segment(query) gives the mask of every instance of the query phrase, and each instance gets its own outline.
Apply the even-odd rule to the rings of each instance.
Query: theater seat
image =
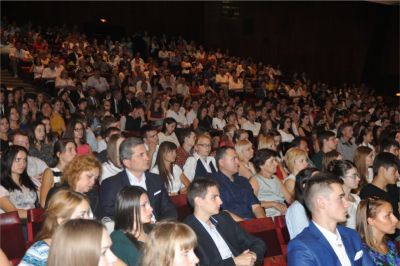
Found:
[[[275,225],[272,218],[262,218],[243,221],[238,224],[243,228],[249,233],[263,240],[266,244],[267,248],[265,256],[266,257],[278,256],[283,254],[279,240]]]
[[[1,249],[3,250],[6,255],[8,259],[12,261],[13,265],[17,265],[23,256],[26,250],[26,248],[20,219],[17,212],[11,212],[7,213],[0,214]]]
[[[290,240],[290,236],[287,227],[285,217],[283,214],[282,216],[278,216],[274,217],[274,221],[275,225],[279,240],[281,244],[283,254],[286,254],[287,246]]]
[[[38,208],[34,208],[36,209],[31,209],[27,211],[27,224],[28,242],[32,244],[36,235],[41,229],[44,219],[44,209]]]
[[[186,194],[180,194],[178,195],[170,196],[171,199],[174,205],[176,206],[178,214],[178,220],[181,221],[182,221],[193,212],[191,207],[188,203]]]
[[[264,266],[286,266],[287,264],[286,257],[281,255],[279,256],[268,257],[264,259]]]

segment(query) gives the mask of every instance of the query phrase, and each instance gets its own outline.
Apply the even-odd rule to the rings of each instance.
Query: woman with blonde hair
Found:
[[[112,243],[111,239],[103,225],[97,221],[91,220],[75,219],[77,220],[71,220],[60,226],[55,232],[49,254],[47,266],[85,266],[126,265],[113,254],[110,248]]]
[[[46,204],[48,202],[54,193],[60,189],[67,188],[77,192],[82,193],[88,196],[90,203],[91,208],[97,218],[100,211],[98,191],[95,189],[93,189],[100,174],[101,169],[101,165],[95,156],[90,154],[91,155],[80,155],[76,156],[73,160],[68,163],[63,172],[62,181],[61,180],[62,185],[57,187],[53,187],[49,192],[47,197]]]
[[[149,235],[143,251],[144,255],[142,261],[141,266],[151,266],[155,265],[166,266],[195,266],[199,261],[193,250],[197,244],[197,237],[193,230],[188,226],[182,223],[168,221],[158,223]]]
[[[40,231],[36,237],[36,241],[27,251],[19,265],[25,266],[26,265],[41,265],[45,266],[47,261],[49,249],[52,242],[52,237],[55,231],[60,225],[68,220],[80,218],[90,219],[92,216],[88,200],[83,194],[71,191],[72,190],[61,190],[55,193],[49,203],[45,213],[45,219]]]
[[[400,265],[400,256],[395,243],[390,240],[388,236],[394,234],[399,220],[393,215],[392,205],[387,201],[375,198],[369,198],[361,201],[358,207],[356,217],[356,228],[363,242],[363,250],[364,252],[362,265],[382,265],[395,266]]]
[[[108,161],[103,163],[102,166],[102,172],[100,180],[100,183],[106,179],[117,174],[118,173],[123,170],[123,167],[120,161],[119,156],[119,148],[121,144],[125,139],[122,135],[118,133],[119,134],[114,134],[110,137],[108,142],[107,145],[107,157]]]
[[[239,175],[244,177],[248,179],[252,178],[256,173],[256,171],[252,162],[251,161],[254,155],[254,151],[252,143],[248,140],[238,140],[235,145],[235,149],[238,155],[239,161]]]
[[[373,176],[374,176],[372,167],[375,156],[375,154],[374,150],[369,147],[365,146],[360,146],[356,149],[353,161],[357,168],[360,175],[361,180],[360,184],[360,188],[367,184],[372,182]]]
[[[308,156],[307,152],[302,149],[294,147],[295,148],[290,148],[286,153],[284,157],[284,159],[286,166],[289,171],[289,175],[285,178],[284,183],[284,184],[286,188],[289,192],[293,199],[294,196],[295,178],[298,173],[302,170],[308,167]]]

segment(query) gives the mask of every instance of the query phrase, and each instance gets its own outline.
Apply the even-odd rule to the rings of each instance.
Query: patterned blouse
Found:
[[[388,251],[386,254],[382,254],[374,250],[373,250],[364,244],[363,244],[366,251],[367,249],[368,253],[372,259],[376,266],[396,266],[400,265],[400,256],[397,250],[395,243],[391,241],[388,241]]]
[[[46,266],[49,253],[49,245],[45,242],[41,240],[40,240],[36,242],[27,250],[19,265],[20,266]]]

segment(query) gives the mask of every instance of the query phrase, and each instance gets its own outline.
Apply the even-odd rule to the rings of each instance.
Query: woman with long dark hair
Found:
[[[181,168],[175,163],[177,146],[173,143],[168,141],[164,141],[159,147],[155,165],[151,171],[151,172],[159,175],[163,180],[166,188],[169,194],[177,194],[184,191],[189,186],[190,182],[183,172]]]
[[[45,126],[43,123],[39,122],[33,122],[30,127],[30,130],[28,131],[29,141],[30,142],[29,149],[29,155],[36,157],[44,161],[48,164],[51,163],[51,162],[53,158],[52,153],[53,147],[50,143],[46,143],[46,131]]]
[[[1,165],[0,188],[0,212],[18,211],[21,218],[26,218],[26,210],[28,210],[37,207],[38,203],[38,197],[36,192],[37,188],[27,173],[27,158],[28,152],[23,146],[13,145],[6,151],[2,157]]]
[[[91,153],[91,150],[89,145],[87,144],[86,139],[86,131],[84,123],[79,120],[76,119],[69,122],[67,126],[66,130],[63,136],[63,138],[73,139],[76,145],[76,150],[78,155],[83,155]]]
[[[116,199],[114,220],[115,224],[114,230],[111,234],[112,244],[111,249],[118,258],[119,258],[129,266],[137,266],[139,261],[141,252],[140,250],[143,244],[147,239],[147,234],[150,229],[150,225],[153,215],[152,210],[146,190],[137,186],[130,186],[124,188],[118,192]]]

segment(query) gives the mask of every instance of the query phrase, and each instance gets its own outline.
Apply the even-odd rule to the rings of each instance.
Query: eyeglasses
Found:
[[[345,177],[352,178],[353,179],[360,178],[360,175],[357,173],[356,173],[352,175],[344,176]]]
[[[201,146],[202,147],[211,147],[211,144],[202,144],[198,143],[197,145]]]

